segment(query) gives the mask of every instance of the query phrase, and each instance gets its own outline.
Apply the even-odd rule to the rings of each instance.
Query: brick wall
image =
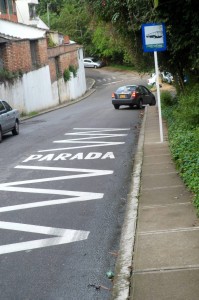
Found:
[[[30,41],[28,40],[11,41],[5,44],[5,45],[2,50],[3,54],[4,66],[4,68],[12,72],[18,71],[20,70],[24,72],[28,72],[35,69],[37,67],[43,66],[48,64],[48,60],[47,45],[46,39],[40,39],[35,41],[36,57],[36,67],[33,63],[33,62],[31,54]]]
[[[8,20],[14,22],[18,22],[17,15],[15,14],[5,14],[1,12],[0,17],[0,19],[3,19]]]
[[[32,64],[31,60],[30,47],[29,41],[23,40],[24,41],[19,41],[6,43],[3,56],[4,56],[4,68],[12,72],[21,70],[25,72],[29,71],[31,68]]]
[[[39,41],[38,39],[37,46],[37,52],[38,64],[40,65],[44,65],[48,64],[48,59],[47,44],[47,40],[45,39],[40,39]]]
[[[74,44],[70,45],[65,45],[57,46],[52,48],[48,48],[48,55],[49,59],[48,61],[50,69],[51,80],[53,83],[56,79],[57,81],[56,68],[56,64],[57,64],[59,72],[59,73],[63,74],[64,70],[69,68],[69,65],[72,65],[78,67],[78,48],[77,44]]]
[[[57,81],[57,71],[63,75],[64,70],[68,68],[70,64],[71,65],[78,67],[78,48],[77,44],[63,45],[51,48],[47,48],[47,39],[40,39],[34,41],[24,40],[10,41],[2,46],[1,45],[4,68],[9,71],[13,72],[20,71],[24,72],[28,72],[48,64],[50,69],[51,82]],[[32,48],[32,54],[30,53]]]
[[[50,71],[51,81],[52,82],[56,81],[57,79],[56,69],[55,60],[54,58],[50,58],[48,61]]]

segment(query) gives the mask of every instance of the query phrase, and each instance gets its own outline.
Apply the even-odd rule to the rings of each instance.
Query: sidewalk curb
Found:
[[[125,300],[129,299],[129,295],[130,281],[132,266],[132,260],[134,248],[135,236],[137,219],[138,205],[138,200],[140,188],[140,183],[141,171],[143,159],[144,138],[145,132],[145,126],[148,107],[146,106],[139,137],[137,149],[134,160],[133,165],[133,169],[131,181],[131,186],[130,191],[127,197],[127,203],[124,221],[121,235],[119,253],[116,263],[115,272],[116,274],[114,280],[111,299],[114,300]]]
[[[70,100],[70,102],[67,102],[63,104],[56,106],[46,110],[38,112],[38,113],[32,116],[30,116],[20,117],[20,122],[25,120],[33,118],[47,113],[53,111],[66,107],[70,105],[72,105],[85,99],[95,92],[97,90],[93,88],[93,87],[95,83],[95,80],[90,78],[91,84],[90,82],[90,86],[87,89],[85,93],[85,94],[78,98],[73,100]]]

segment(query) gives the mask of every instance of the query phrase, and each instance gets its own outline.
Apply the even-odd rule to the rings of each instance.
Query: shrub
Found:
[[[15,79],[21,78],[23,74],[24,73],[20,70],[16,72],[11,72],[5,69],[0,69],[0,82],[6,82],[6,81],[10,83],[13,83]]]
[[[194,194],[194,203],[197,209],[199,216],[199,146],[199,102],[198,95],[199,85],[197,84],[193,87],[188,89],[183,93],[178,96],[177,103],[175,100],[173,105],[171,106],[170,98],[167,94],[163,96],[164,100],[163,111],[162,109],[163,115],[167,120],[168,128],[169,143],[172,155],[175,162],[180,175],[187,186]]]
[[[75,78],[77,75],[77,67],[76,67],[73,65],[69,65],[69,71],[74,74],[73,75]]]
[[[71,77],[71,73],[69,69],[65,69],[63,74],[64,80],[65,82],[69,81]]]
[[[193,87],[189,88],[186,89],[184,93],[179,96],[179,104],[175,112],[174,113],[174,117],[183,125],[181,126],[192,128],[199,125],[199,95],[198,97],[199,91],[199,84],[197,84]]]
[[[161,97],[161,102],[163,106],[170,106],[174,105],[175,101],[173,100],[175,99],[169,91],[162,91],[161,94],[160,99]]]

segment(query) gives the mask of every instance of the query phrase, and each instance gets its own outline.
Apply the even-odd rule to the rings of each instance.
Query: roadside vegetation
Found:
[[[174,76],[174,82],[177,93],[175,97],[173,97],[167,93],[162,93],[163,110],[164,116],[167,120],[169,129],[169,140],[172,154],[180,174],[188,187],[195,195],[194,202],[199,212],[199,114],[199,86],[197,83],[199,80],[199,57],[198,46],[199,34],[198,11],[198,0],[183,1],[179,0],[129,0],[125,1],[117,0],[50,0],[39,0],[38,13],[45,23],[50,25],[50,30],[56,30],[64,34],[69,35],[70,39],[82,44],[84,48],[84,56],[96,56],[105,61],[107,65],[119,65],[139,72],[150,73],[154,67],[154,58],[153,53],[143,53],[141,30],[142,24],[149,23],[165,23],[167,39],[167,51],[159,52],[158,56],[159,66],[162,70],[171,72]]]
[[[199,99],[198,94],[199,88],[199,84],[195,84],[197,85],[187,87],[183,93],[179,93],[174,97],[167,91],[161,93],[162,110],[164,118],[167,120],[169,141],[170,149],[178,171],[184,182],[189,189],[194,195],[194,203],[197,209],[198,217],[199,215]]]

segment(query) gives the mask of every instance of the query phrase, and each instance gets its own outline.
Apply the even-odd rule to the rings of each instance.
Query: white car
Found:
[[[100,61],[92,57],[87,57],[89,58],[84,58],[84,67],[97,68],[99,68],[103,66],[103,65],[102,61]]]
[[[147,79],[147,84],[150,86],[152,86],[156,84],[156,75],[154,72],[148,80]]]
[[[3,134],[4,134],[11,131],[13,135],[18,135],[19,133],[19,111],[16,109],[12,109],[11,107],[6,101],[0,100],[0,144],[2,141]]]
[[[169,72],[164,71],[160,73],[162,74],[161,75],[162,81],[170,84],[173,82],[173,75]]]
[[[166,71],[159,73],[160,75],[160,77],[163,83],[164,82],[171,84],[173,81],[173,77],[171,73],[169,72],[164,72]],[[149,78],[147,82],[149,86],[152,86],[156,84],[156,75],[157,74],[153,73],[150,78]]]

